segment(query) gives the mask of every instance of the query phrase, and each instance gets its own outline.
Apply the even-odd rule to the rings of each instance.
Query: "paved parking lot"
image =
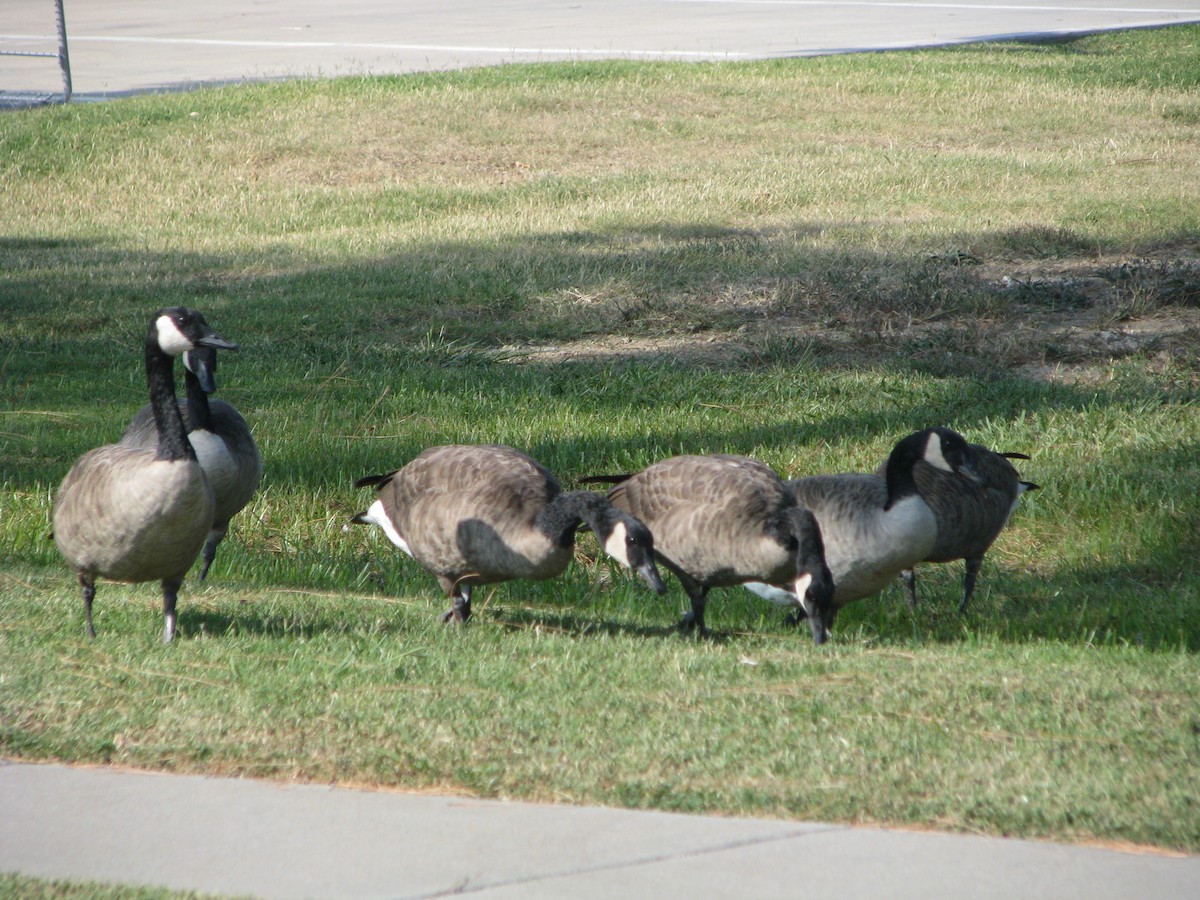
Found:
[[[640,59],[735,60],[909,47],[1032,35],[1063,34],[1200,21],[1200,0],[1055,0],[1049,3],[984,0],[859,0],[406,0],[343,0],[335,5],[321,0],[210,0],[196,5],[144,0],[64,0],[74,90],[80,99],[254,78],[398,73],[535,60],[617,58]],[[0,0],[0,51],[55,51],[57,43],[53,0]],[[0,56],[0,92],[61,91],[61,78],[54,59]]]

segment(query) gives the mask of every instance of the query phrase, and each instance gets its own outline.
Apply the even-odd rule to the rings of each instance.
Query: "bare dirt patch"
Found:
[[[709,311],[711,326],[664,315],[647,323],[635,334],[608,335],[552,344],[513,344],[502,350],[510,360],[546,362],[616,360],[686,361],[713,366],[747,366],[803,356],[824,365],[848,366],[897,360],[948,373],[1006,373],[1044,380],[1087,382],[1104,378],[1116,360],[1137,359],[1150,370],[1190,384],[1200,383],[1200,252],[1195,248],[1175,249],[1123,258],[1085,258],[980,260],[962,253],[930,259],[899,278],[876,273],[865,276],[867,287],[830,282],[811,275],[750,286],[725,287],[693,302]]]

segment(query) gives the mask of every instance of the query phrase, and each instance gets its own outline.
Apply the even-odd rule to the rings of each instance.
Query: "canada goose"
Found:
[[[705,632],[704,615],[708,590],[757,580],[787,588],[791,603],[804,607],[817,645],[827,638],[828,613],[833,599],[833,580],[824,558],[821,532],[811,512],[799,506],[778,475],[769,466],[749,458],[729,455],[684,455],[663,460],[631,476],[601,477],[594,480],[620,481],[608,493],[613,504],[643,520],[655,536],[655,552],[662,563],[677,575],[691,601],[691,609],[678,624],[682,630]]]
[[[969,444],[969,451],[978,481],[919,461],[914,467],[913,474],[920,493],[933,512],[937,523],[937,541],[922,561],[940,563],[965,559],[965,572],[959,612],[965,612],[971,598],[984,555],[1007,523],[1021,495],[1026,491],[1038,489],[1039,485],[1021,479],[1010,459],[1030,459],[1023,453],[998,453],[978,444]],[[901,572],[910,608],[916,609],[915,571],[910,567]]]
[[[582,521],[588,524],[609,556],[641,575],[658,594],[667,590],[655,566],[652,534],[641,522],[610,504],[603,495],[590,491],[563,492],[552,473],[524,453],[500,445],[451,445],[428,448],[396,472],[359,479],[354,486],[376,486],[379,496],[367,511],[355,515],[351,522],[378,525],[390,541],[435,575],[452,604],[442,621],[461,623],[469,619],[472,586],[520,579],[543,580],[562,574],[571,558],[575,534]]]
[[[826,557],[835,585],[832,620],[841,606],[875,593],[905,569],[928,556],[938,539],[936,516],[920,494],[913,470],[919,462],[942,471],[960,473],[967,479],[976,478],[965,439],[949,429],[937,427],[915,432],[898,442],[889,455],[882,475],[859,473],[812,476],[786,482],[798,504],[812,509],[824,538]],[[784,605],[795,605],[795,597],[762,584],[747,584],[748,588],[766,599]]]
[[[184,577],[200,551],[212,523],[215,498],[190,444],[174,397],[173,358],[199,346],[236,350],[238,346],[225,340],[194,310],[177,307],[156,312],[145,338],[145,362],[150,398],[158,434],[156,448],[146,449],[110,444],[89,451],[74,464],[59,488],[52,511],[53,535],[59,550],[77,574],[82,588],[88,636],[94,637],[92,606],[97,576],[120,582],[162,581],[165,642],[174,639],[177,593]]]
[[[213,490],[216,501],[214,520],[203,547],[199,580],[204,580],[215,557],[217,547],[227,534],[230,521],[250,500],[257,489],[262,473],[261,457],[247,422],[234,406],[222,400],[209,400],[208,395],[216,390],[217,351],[211,347],[202,346],[183,354],[187,398],[178,402],[186,423],[189,440]],[[121,436],[120,444],[133,447],[155,447],[159,441],[152,407],[148,404],[138,411]]]

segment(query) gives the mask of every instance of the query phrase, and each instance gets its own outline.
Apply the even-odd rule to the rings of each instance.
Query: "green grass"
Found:
[[[13,757],[465,792],[479,796],[932,827],[1059,839],[1123,841],[1200,851],[1195,771],[1200,760],[1200,426],[1195,311],[1200,302],[1199,28],[1176,28],[1069,41],[733,65],[559,64],[415,76],[259,85],[5,114],[0,132],[0,753]],[[1021,471],[1039,484],[990,554],[970,613],[954,614],[962,565],[921,568],[919,610],[909,613],[896,586],[843,612],[834,643],[821,649],[744,591],[715,594],[707,642],[669,632],[686,600],[677,586],[662,600],[600,560],[589,537],[563,580],[480,591],[470,627],[445,630],[434,580],[369,530],[343,527],[370,499],[352,480],[397,466],[431,443],[500,441],[532,452],[571,486],[583,474],[630,470],[677,452],[747,452],[788,474],[871,469],[904,433],[931,423],[949,423],[977,442],[1033,455]],[[146,396],[138,343],[153,309],[193,305],[244,352],[222,359],[221,390],[252,422],[266,463],[263,489],[223,544],[209,581],[180,593],[180,640],[163,648],[156,585],[98,587],[95,642],[84,640],[78,591],[47,535],[54,490],[76,456],[115,437]],[[1185,330],[1117,354],[1080,339],[1136,325],[1181,322]],[[997,287],[1007,272],[1022,273],[1019,290]]]
[[[83,900],[203,900],[211,895],[188,891],[176,891],[164,888],[139,887],[120,885],[109,885],[92,882],[39,879],[11,873],[0,873],[0,897],[19,897],[25,900],[72,900],[77,897]]]

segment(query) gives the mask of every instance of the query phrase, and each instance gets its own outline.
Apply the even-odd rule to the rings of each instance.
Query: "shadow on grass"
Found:
[[[519,606],[491,606],[482,615],[490,622],[510,630],[533,631],[541,630],[583,638],[600,636],[613,637],[630,637],[642,639],[660,639],[680,635],[673,626],[643,625],[604,617],[600,614],[589,615],[557,607],[535,607],[523,605]]]
[[[1130,394],[1016,377],[972,343],[946,347],[978,358],[960,372],[931,373],[929,359],[885,352],[866,364],[838,356],[836,335],[917,315],[971,323],[984,299],[955,252],[935,260],[891,253],[813,248],[809,239],[845,225],[800,225],[771,234],[665,222],[661,227],[523,237],[508,243],[447,242],[335,266],[297,257],[270,260],[190,254],[149,254],[95,240],[0,238],[0,364],[0,411],[7,413],[0,441],[0,480],[26,492],[57,483],[74,458],[97,442],[73,427],[72,416],[107,416],[115,439],[124,420],[113,408],[114,383],[132,413],[143,403],[140,344],[148,314],[163,305],[195,305],[244,349],[228,380],[248,418],[267,423],[267,480],[277,486],[328,490],[330,469],[345,473],[345,488],[359,475],[397,467],[431,442],[422,434],[454,435],[459,422],[434,422],[382,441],[373,439],[379,424],[411,414],[410,393],[454,399],[479,395],[516,416],[552,397],[576,398],[601,414],[651,410],[653,423],[635,447],[626,436],[596,430],[533,440],[524,448],[559,474],[565,484],[622,460],[643,464],[676,452],[746,452],[783,443],[811,448],[886,436],[889,441],[930,423],[949,423],[969,436],[986,422],[1056,411],[1127,410]],[[1166,519],[1182,536],[1137,543],[1141,555],[1118,564],[1102,560],[1039,579],[1008,575],[1005,591],[1056,611],[1042,616],[1013,601],[1006,622],[1024,621],[1024,638],[1074,639],[1094,631],[1133,641],[1151,609],[1179,594],[1172,572],[1195,584],[1200,482],[1196,446],[1180,446],[1165,463],[1160,453],[1127,450],[1087,477],[1125,479],[1148,508],[1157,501],[1173,510]],[[795,379],[795,402],[760,403],[743,412],[729,363],[663,359],[657,351],[641,350],[594,362],[502,362],[494,352],[506,343],[634,336],[693,336],[782,313],[830,320],[830,334],[735,360],[734,376]],[[974,255],[1091,256],[1103,248],[1059,228],[955,235],[952,244]],[[309,620],[253,613],[228,616],[181,605],[182,626],[191,631],[308,635],[344,627],[334,617]],[[820,414],[802,392],[805,372],[848,373],[873,401],[848,414]],[[670,630],[601,622],[574,613],[502,611],[511,627],[541,624],[579,633],[667,634]],[[1181,632],[1188,650],[1200,650],[1200,601],[1189,586],[1148,643],[1167,645]],[[1029,474],[1043,485],[1039,505],[1073,493],[1072,506],[1095,517],[1093,528],[1112,528],[1111,511],[1089,506],[1083,484],[1055,485],[1036,472],[1036,459]],[[699,427],[674,423],[675,408],[710,396],[729,411]],[[1196,390],[1148,385],[1142,399],[1151,403],[1192,405]],[[316,415],[338,438],[318,451],[294,429]],[[992,303],[988,314],[1016,323],[1029,309]],[[1007,639],[1021,639],[1014,626],[984,622],[979,627]],[[1071,447],[1011,447],[1063,460]],[[1174,240],[1194,253],[1198,236],[1181,233]],[[902,383],[913,374],[929,381],[920,391]],[[61,411],[62,418],[28,415],[28,408]],[[764,293],[753,288],[786,283],[795,289]],[[732,345],[709,356],[734,355]]]
[[[178,628],[184,639],[202,634],[217,637],[249,634],[257,636],[302,639],[306,640],[329,634],[343,635],[357,632],[370,637],[391,638],[409,634],[412,629],[410,624],[396,617],[381,617],[365,631],[361,622],[349,616],[339,616],[337,606],[323,606],[316,609],[311,605],[289,611],[276,609],[268,611],[252,604],[241,605],[236,613],[227,613],[196,605],[186,605],[181,599],[178,615]]]

